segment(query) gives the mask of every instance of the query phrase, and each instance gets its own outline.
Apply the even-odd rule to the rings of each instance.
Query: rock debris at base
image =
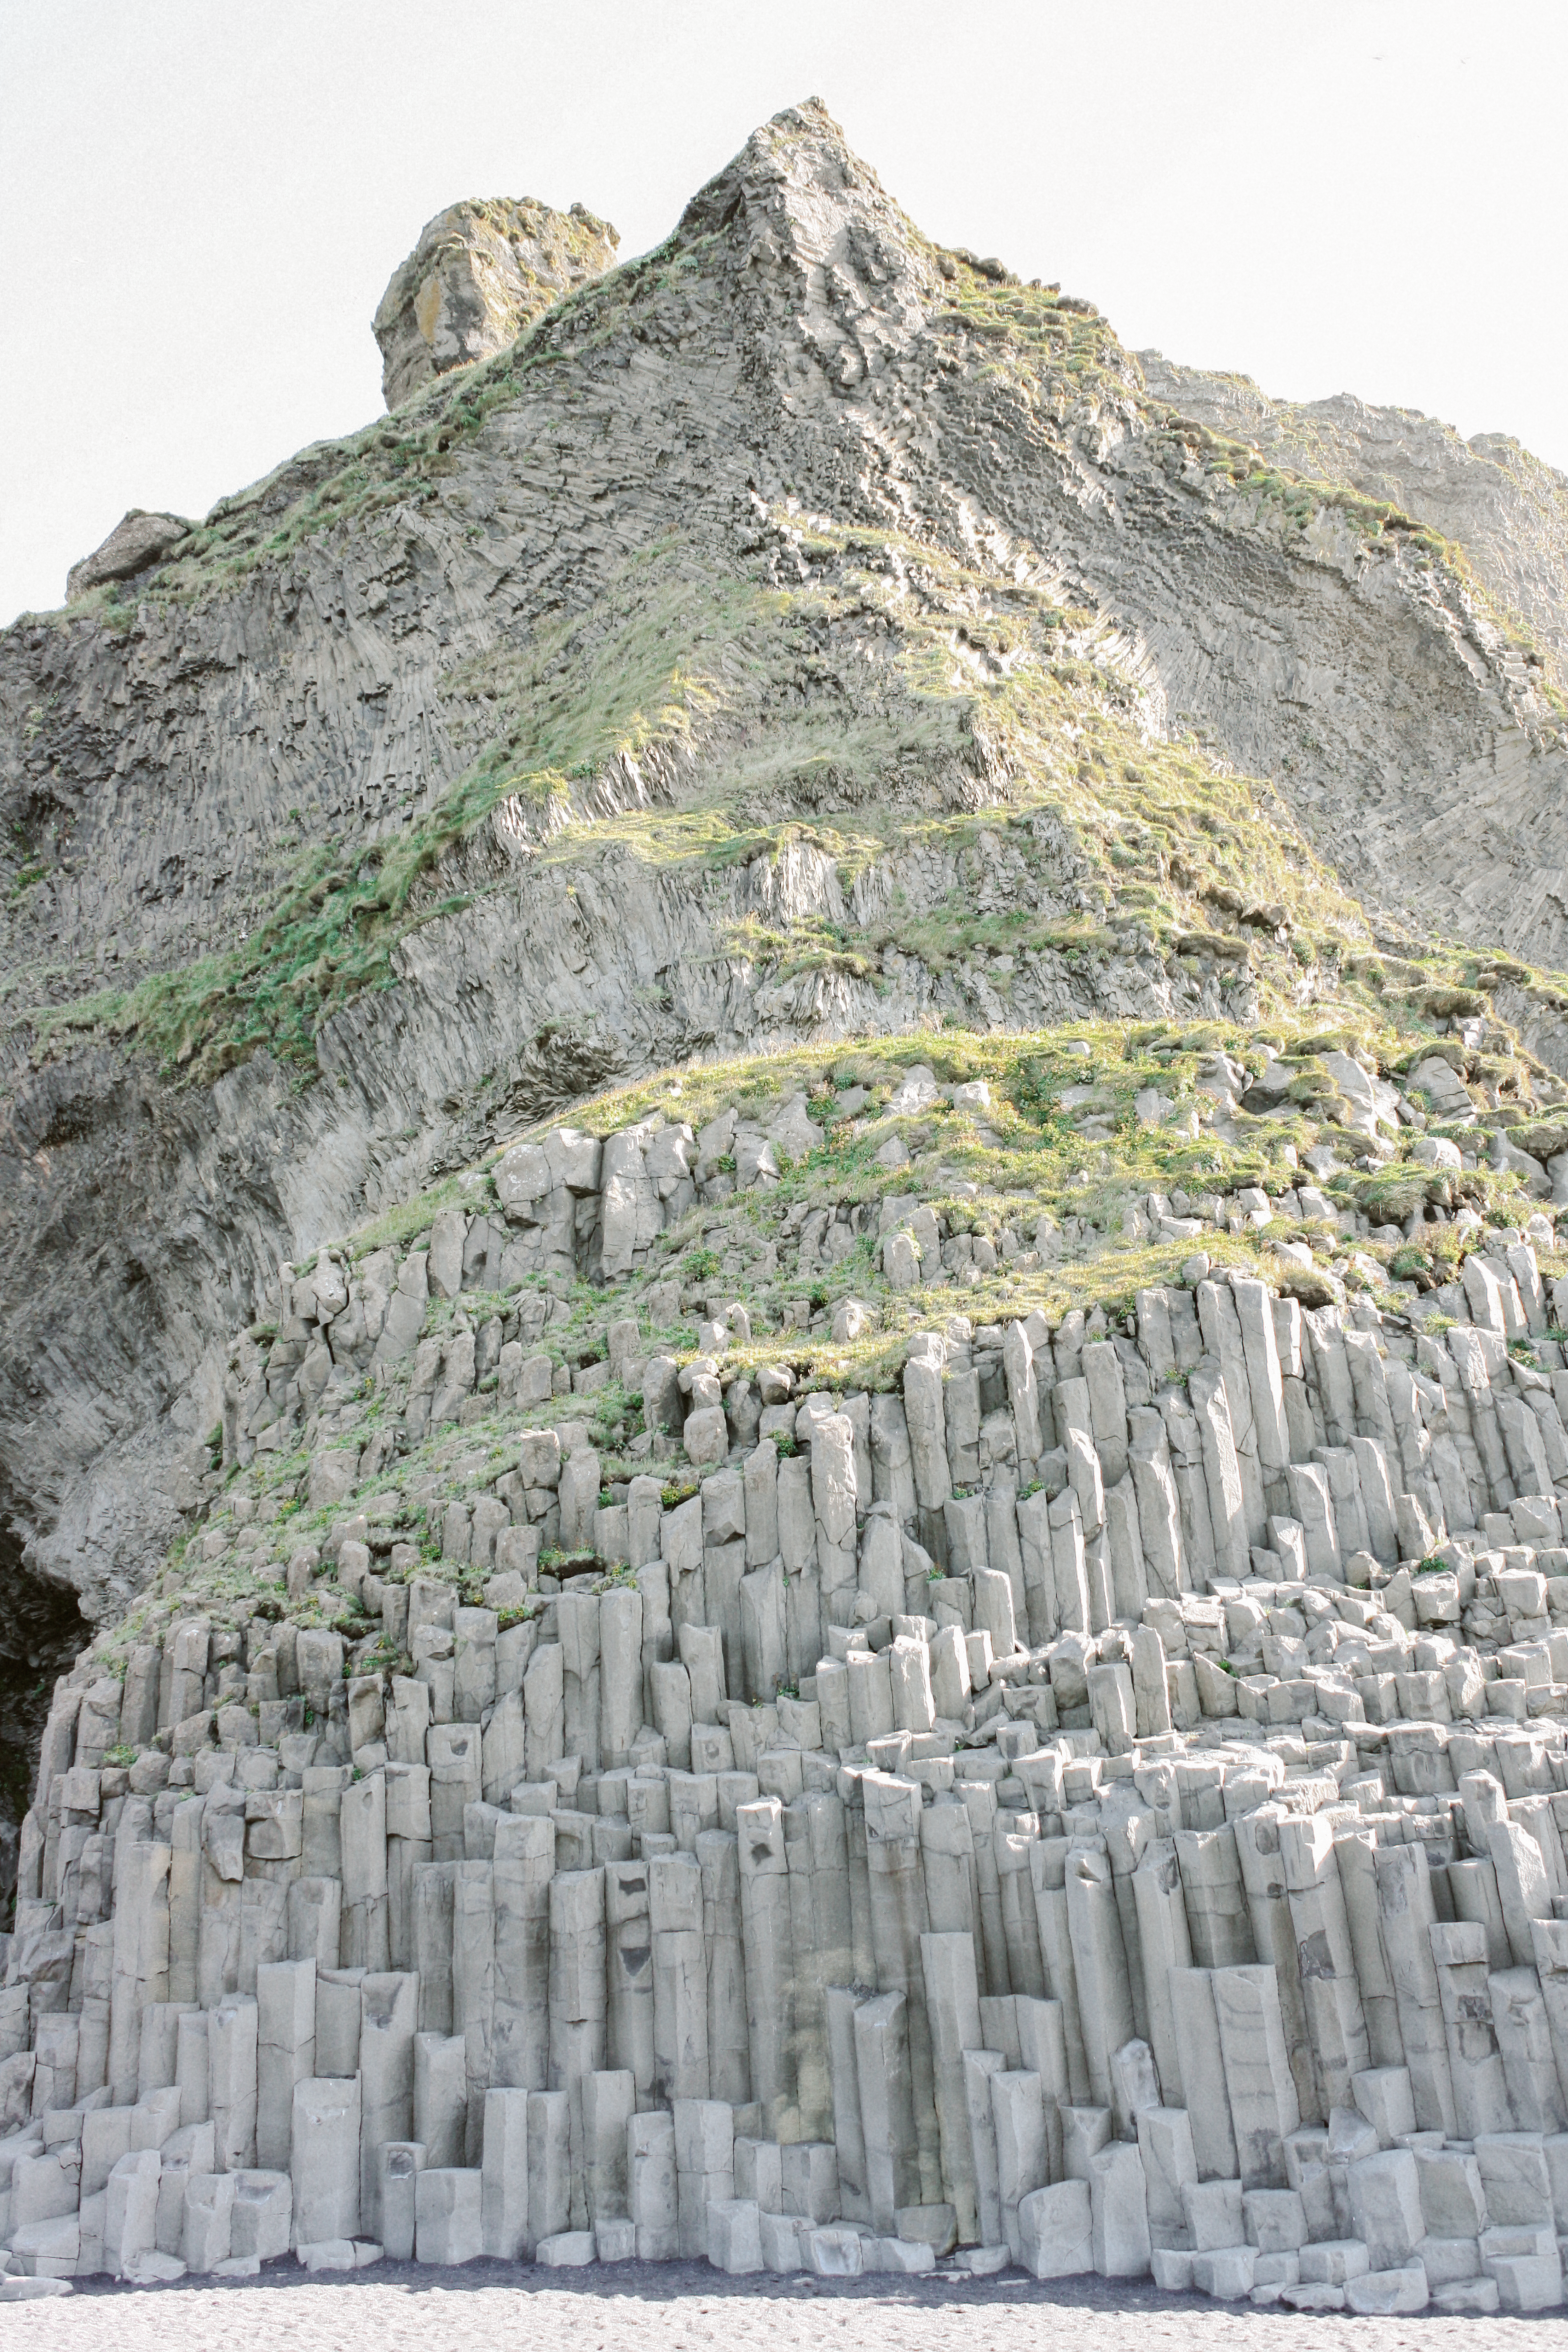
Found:
[[[206,2352],[241,2352],[263,2332],[304,2352],[351,2352],[361,2337],[391,2352],[421,2352],[437,2330],[458,2328],[475,2352],[545,2343],[567,2352],[602,2352],[610,2341],[626,2352],[819,2352],[822,2344],[850,2340],[874,2352],[1026,2352],[1046,2331],[1069,2352],[1121,2352],[1130,2323],[1175,2352],[1265,2345],[1270,2352],[1408,2352],[1409,2321],[1217,2305],[1190,2297],[1164,2298],[1136,2284],[1068,2281],[1041,2288],[1019,2278],[834,2281],[721,2278],[682,2263],[650,2273],[637,2265],[515,2284],[490,2263],[455,2272],[412,2273],[405,2266],[381,2264],[351,2281],[314,2280],[286,2265],[258,2283],[184,2281],[153,2296],[103,2286],[5,2315],[18,2342],[50,2352],[178,2352],[188,2331]],[[1421,2319],[1421,2345],[1492,2352],[1520,2342],[1518,2318],[1450,2317],[1426,2313]]]

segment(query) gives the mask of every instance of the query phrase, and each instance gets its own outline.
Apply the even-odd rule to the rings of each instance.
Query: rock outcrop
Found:
[[[193,526],[183,518],[132,509],[96,551],[71,568],[67,580],[68,603],[76,601],[93,588],[135,576],[160,561],[189,536]]]
[[[446,209],[425,226],[412,253],[394,273],[373,322],[384,360],[384,394],[388,409],[395,409],[436,377],[502,352],[542,310],[614,266],[618,240],[615,229],[575,203],[565,215],[527,198],[467,201]]]

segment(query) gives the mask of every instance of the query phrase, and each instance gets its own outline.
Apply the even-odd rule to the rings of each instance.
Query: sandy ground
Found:
[[[727,2279],[699,2263],[627,2264],[564,2275],[484,2262],[442,2274],[389,2263],[353,2277],[315,2279],[285,2262],[254,2282],[188,2282],[144,2290],[84,2284],[69,2297],[6,2306],[0,2313],[0,2343],[19,2352],[1523,2352],[1568,2344],[1564,2313],[1510,2318],[1420,2317],[1381,2319],[1259,2309],[1089,2280],[1037,2286],[1014,2273],[991,2281]]]

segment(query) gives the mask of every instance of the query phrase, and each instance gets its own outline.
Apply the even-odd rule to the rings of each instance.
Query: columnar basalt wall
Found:
[[[232,2274],[290,2253],[308,2264],[705,2258],[727,2272],[1026,2268],[1356,2312],[1539,2310],[1559,2304],[1568,2208],[1568,1380],[1530,1237],[1507,1234],[1465,1262],[1466,1318],[1419,1332],[1367,1303],[1309,1310],[1249,1273],[1194,1261],[1189,1283],[1141,1292],[1135,1311],[976,1326],[959,1314],[913,1338],[893,1391],[801,1393],[786,1362],[759,1363],[738,1305],[668,1348],[681,1300],[646,1288],[571,1390],[546,1349],[554,1275],[631,1276],[664,1225],[809,1146],[796,1103],[767,1132],[648,1122],[602,1139],[560,1129],[496,1164],[496,1208],[445,1212],[417,1248],[323,1255],[234,1346],[224,1445],[242,1475],[305,1438],[319,1538],[292,1543],[276,1505],[241,1497],[195,1541],[227,1580],[203,1613],[150,1618],[147,1640],[100,1638],[57,1687],[24,1834],[0,2007],[0,2244],[33,2276]],[[377,1486],[394,1448],[447,1423],[477,1443],[418,1497],[440,1557]],[[929,1208],[890,1194],[874,1213],[884,1267],[965,1268]],[[642,1398],[641,1474],[605,1487],[587,1415],[608,1382]],[[828,1259],[840,1217],[816,1210],[791,1244]],[[487,1453],[479,1425],[506,1407],[515,1442]]]

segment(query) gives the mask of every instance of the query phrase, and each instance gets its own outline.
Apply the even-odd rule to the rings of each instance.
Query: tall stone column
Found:
[[[316,2024],[316,1971],[314,1960],[266,1964],[258,1969],[258,2081],[256,2152],[258,2168],[274,2170],[289,2169],[294,2084],[315,2075]]]
[[[377,1771],[342,1790],[340,1822],[343,1894],[341,1936],[344,1964],[384,1971],[390,1959],[384,1773]],[[471,1736],[477,1748],[479,1738],[476,1729]]]
[[[671,1617],[668,1566],[659,1559],[638,1568],[636,1581],[643,1610],[641,1650],[642,1681],[642,1714],[645,1723],[653,1721],[652,1670],[658,1664],[669,1662],[674,1654],[674,1633]]]
[[[956,1790],[968,1811],[972,1833],[978,1933],[976,1957],[981,1971],[983,1994],[1000,1998],[1013,1991],[1011,1962],[1002,1907],[1000,1878],[994,1835],[997,1809],[994,1784],[984,1781],[960,1781]]]
[[[706,1956],[709,2073],[711,2095],[737,2106],[749,2103],[752,2095],[744,1958],[744,1933],[737,1835],[721,1830],[703,1830],[697,1834],[696,1857],[701,1874],[703,1944]]]
[[[1282,2022],[1300,2111],[1307,2120],[1326,2121],[1326,2110],[1319,2088],[1309,2027],[1295,1923],[1279,1847],[1280,1824],[1286,1817],[1282,1806],[1267,1804],[1239,1817],[1233,1825],[1256,1948],[1260,1961],[1274,1966],[1279,1986]]]
[[[1447,2047],[1458,2137],[1473,2139],[1479,2135],[1509,2131],[1512,2126],[1505,2073],[1493,2024],[1488,1979],[1486,1927],[1476,1922],[1436,1922],[1429,1931]]]
[[[1054,2000],[1018,1998],[1016,2009],[1023,2071],[1037,2074],[1042,2085],[1048,2183],[1062,2179],[1064,2169],[1064,2133],[1062,2109],[1070,2102],[1061,2002]]]
[[[933,2054],[921,1960],[921,1937],[930,1931],[921,1854],[921,1792],[918,1785],[879,1772],[863,1774],[876,1980],[882,1992],[900,1991],[907,2004],[904,2026],[908,2046],[921,2194],[904,2202],[942,2202],[940,2138],[936,2115]]]
[[[679,2251],[679,2179],[673,2117],[663,2111],[635,2114],[627,2128],[629,2210],[636,2231],[636,2252],[639,2261],[675,2260]]]
[[[1210,1831],[1177,1830],[1175,1842],[1194,1961],[1205,1969],[1252,1964],[1258,1959],[1233,1825],[1228,1824]]]
[[[1534,1922],[1533,1941],[1536,1968],[1563,2097],[1568,2103],[1568,1921]]]
[[[295,2086],[291,2132],[292,2240],[295,2245],[357,2236],[360,2232],[361,2094],[359,2078],[355,2077],[305,2080]]]
[[[604,1869],[556,1873],[550,1886],[550,2088],[567,2095],[571,2227],[584,2227],[586,2215],[582,2086],[585,2075],[605,2067],[607,2006]]]
[[[802,2137],[815,2142],[831,2137],[832,2103],[825,2001],[827,1985],[847,1980],[854,1960],[845,1811],[836,1792],[814,1791],[795,1799],[784,1811],[785,1851],[790,1877],[792,1928],[795,1952],[795,2057]]]
[[[1003,2234],[1014,2262],[1021,2261],[1024,2254],[1018,2209],[1026,2196],[1048,2184],[1048,2158],[1042,2084],[1039,2075],[1029,2071],[1002,2070],[991,2076],[991,2094],[997,2147],[998,2189]]]
[[[1110,2054],[1134,2035],[1134,2017],[1120,1917],[1109,1861],[1104,1854],[1087,1845],[1069,1846],[1066,1867],[1067,1912],[1085,2055],[1094,2103],[1104,2107],[1112,2104]]]
[[[599,1608],[601,1749],[605,1769],[617,1769],[629,1763],[631,1748],[643,1723],[643,1599],[637,1589],[616,1587],[601,1595]]]
[[[992,2085],[997,2075],[1007,2070],[1005,2053],[981,2048],[966,2050],[963,2059],[964,2090],[974,2179],[975,2224],[979,2242],[989,2247],[1005,2243],[1000,2191],[999,2159]]]
[[[663,1516],[661,1526],[661,1555],[668,1574],[671,1626],[677,1640],[682,1625],[709,1622],[704,1592],[703,1566],[703,1503],[699,1494]]]
[[[781,1460],[777,1470],[776,1495],[778,1546],[785,1574],[786,1647],[789,1673],[794,1679],[813,1672],[826,1647],[816,1528],[809,1463],[803,1457]]]
[[[1173,1844],[1164,1840],[1151,1845],[1131,1878],[1137,1909],[1148,2020],[1148,2037],[1157,2070],[1163,2104],[1173,2108],[1183,2104],[1183,2071],[1181,2047],[1170,1990],[1170,1970],[1191,1967],[1192,1954],[1181,1881]]]
[[[1455,2137],[1458,2130],[1442,2001],[1429,1932],[1436,1921],[1425,1849],[1401,1844],[1377,1847],[1374,1859],[1380,1917],[1418,2127]]]
[[[198,1960],[201,1928],[203,1860],[201,1849],[202,1801],[189,1798],[174,1807],[170,1828],[171,1852],[168,1882],[169,1931],[168,1999],[174,2002],[195,2001],[198,1996]]]
[[[132,2104],[137,2095],[142,2012],[149,2004],[169,1999],[169,1898],[170,1847],[142,1833],[151,1827],[150,1808],[144,1800],[127,1799],[114,1843],[115,1893],[111,1967],[108,2082],[114,2105]]]
[[[479,2162],[482,2147],[484,2098],[491,2081],[495,1942],[491,1863],[474,1860],[455,1864],[453,1896],[453,2032],[464,2036],[467,2103],[464,2162],[472,2167]]]
[[[630,2074],[623,2069],[597,2071],[585,2078],[583,2093],[587,2216],[591,2225],[628,2217],[628,2130],[636,2113],[636,2085]]]
[[[1065,1882],[1069,1840],[1061,1838],[1037,1841],[1031,1850],[1030,1860],[1037,1925],[1049,1998],[1060,2001],[1071,2105],[1085,2105],[1091,2096],[1091,2082],[1080,2011]]]
[[[921,1809],[921,1824],[922,1864],[932,1933],[973,1935],[980,1930],[974,1865],[974,1842],[967,1807],[955,1793],[947,1790]],[[1033,1901],[1033,1878],[1028,1888]]]
[[[467,2081],[463,2037],[420,2032],[416,2035],[414,2060],[413,2129],[415,2140],[426,2149],[427,2165],[434,2169],[458,2169],[465,2145],[467,2123]]]
[[[312,1960],[318,1968],[337,1969],[341,1964],[341,1881],[300,1877],[289,1885],[287,1915],[288,1958],[292,1960]],[[392,1887],[389,1869],[389,1901]],[[389,1840],[389,1858],[393,1842]]]
[[[1286,2187],[1284,2141],[1298,2126],[1300,2116],[1284,2035],[1275,1972],[1271,1966],[1261,1964],[1215,1970],[1211,1978],[1241,2179],[1247,2189]]]
[[[679,1853],[653,1858],[647,1865],[652,1953],[655,2086],[662,2104],[677,2099],[707,2099],[710,2092],[706,1966],[703,1942],[701,1872],[695,1855]]]
[[[1560,2090],[1542,1984],[1535,1968],[1519,1968],[1495,1971],[1489,1979],[1493,2025],[1502,2061],[1510,2113],[1516,2130],[1556,2137],[1568,2129],[1568,2111]]]
[[[791,1899],[782,1805],[776,1798],[766,1798],[736,1808],[745,1969],[752,2099],[762,2106],[764,2135],[774,2139],[795,2136],[796,2088],[795,2070],[795,1961]]]
[[[679,2100],[672,2104],[676,2149],[679,2245],[682,2255],[701,2256],[707,2252],[707,2210],[712,2203],[733,2198],[733,2113],[724,2103],[706,2100]]]
[[[545,1780],[548,1765],[561,1757],[565,1748],[564,1677],[562,1643],[555,1642],[536,1648],[523,1674],[523,1693],[526,1740],[526,1779],[534,1781]]]
[[[491,2087],[485,2099],[481,2173],[481,2224],[484,2253],[509,2262],[523,2261],[528,2242],[528,2090],[518,2086]]]
[[[784,1681],[800,1678],[791,1675],[788,1622],[788,1596],[783,1565],[776,1559],[748,1572],[741,1580],[739,1599],[744,1672],[744,1696],[754,1701],[769,1702]]]
[[[875,1980],[876,1962],[871,1927],[870,1887],[864,1794],[861,1771],[840,1769],[837,1789],[845,1808],[846,1841],[848,1867],[853,1960],[852,1981],[865,1986]]]
[[[1340,1892],[1344,1897],[1344,1923],[1350,1930],[1350,1942],[1373,2066],[1387,2067],[1405,2063],[1404,2034],[1399,2033],[1399,2007],[1383,1939],[1383,1924],[1377,1912],[1377,1841],[1369,1829],[1340,1828],[1333,1838],[1333,1853],[1340,1867]]]
[[[1279,1822],[1280,1854],[1289,1896],[1307,2018],[1321,2098],[1329,2109],[1352,2104],[1352,2078],[1370,2066],[1370,2052],[1331,1826],[1319,1816],[1289,1816]]]
[[[977,1978],[973,1935],[966,1930],[926,1933],[921,1939],[922,1975],[932,2042],[933,2074],[944,2199],[954,2206],[960,2243],[973,2243],[977,2235],[976,2181],[963,2068],[964,2053],[980,2047],[982,2036]]]
[[[596,1772],[600,1767],[600,1727],[602,1677],[600,1653],[599,1600],[597,1595],[563,1592],[555,1604],[563,1656],[564,1733],[564,1753],[580,1758],[584,1770]]]
[[[360,1987],[362,2003],[359,2061],[361,2089],[361,2221],[367,2232],[379,2241],[384,2170],[380,2153],[386,2145],[406,2143],[412,2138],[415,2045],[417,2024],[417,1980],[410,1971],[367,1973]]]
[[[572,2228],[574,2204],[579,2202],[585,2216],[585,2185],[580,2182],[574,2199],[572,2168],[570,2097],[563,2089],[529,2092],[528,2122],[527,2258],[531,2260],[541,2241]]]
[[[834,2112],[834,2164],[838,2190],[838,2214],[847,2221],[869,2221],[865,2142],[861,2116],[854,2026],[855,2011],[861,1996],[854,1987],[829,1987],[826,2004]]]
[[[1032,1836],[998,1827],[993,1832],[992,1849],[997,1874],[999,1908],[1013,1990],[1019,1997],[1045,1999],[1047,1988],[1037,1920],[1031,1869],[1031,1849],[1036,1841]]]
[[[497,1823],[492,1880],[494,1963],[491,2027],[492,2068],[498,2086],[542,2090],[547,2085],[549,2060],[550,1888],[554,1864],[555,1825],[549,1816],[510,1815]]]
[[[220,2172],[245,2170],[255,2166],[258,2084],[258,2010],[255,1999],[227,1995],[208,2018],[209,2104],[216,2137],[216,2164]]]
[[[1181,2047],[1184,2094],[1199,2179],[1232,2180],[1238,2177],[1238,2158],[1228,2095],[1212,1971],[1205,1969],[1172,1969],[1170,1979],[1175,2026]]]
[[[452,2028],[452,1982],[453,1913],[457,1864],[432,1863],[416,1871],[414,1892],[414,1959],[419,1984],[419,2025],[421,2032],[449,2034]]]
[[[873,2226],[884,2236],[897,2236],[896,2212],[900,2206],[941,2200],[924,2198],[922,2170],[919,2157],[908,2034],[909,2005],[901,1990],[888,1990],[863,2000],[855,2008],[853,2023],[860,2112],[867,2170],[866,2185]]]
[[[657,2095],[654,1966],[647,1862],[621,1862],[605,1865],[607,2047],[611,2066],[632,2074],[639,2111],[653,2106]]]

